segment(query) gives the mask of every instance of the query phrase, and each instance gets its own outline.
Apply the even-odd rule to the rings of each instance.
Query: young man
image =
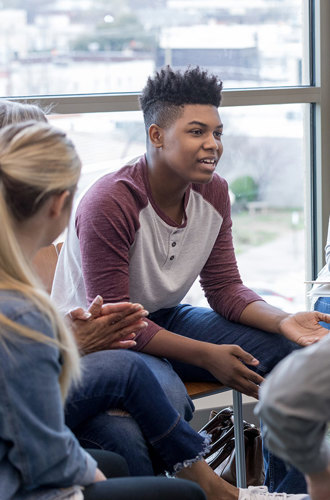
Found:
[[[183,73],[175,72],[168,67],[149,79],[140,99],[147,133],[147,153],[135,163],[103,177],[91,187],[77,208],[74,227],[70,232],[56,276],[53,296],[60,307],[64,302],[66,309],[89,303],[96,294],[101,294],[106,302],[132,301],[142,303],[149,312],[148,327],[137,333],[136,339],[138,351],[169,358],[183,380],[219,380],[226,385],[255,397],[263,377],[284,357],[294,349],[315,342],[328,332],[318,324],[319,320],[330,322],[330,317],[317,312],[288,314],[267,304],[257,295],[243,285],[237,267],[232,241],[230,207],[227,182],[214,172],[223,150],[221,138],[223,126],[218,112],[222,83],[198,68],[189,69]],[[266,481],[271,490],[301,494],[306,488],[303,476],[295,470],[286,471],[285,465],[270,456],[266,471]],[[180,302],[198,276],[211,308],[197,308]],[[108,348],[106,339],[100,339],[99,349]]]

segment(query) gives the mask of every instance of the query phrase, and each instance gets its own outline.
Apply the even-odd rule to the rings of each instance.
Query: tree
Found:
[[[241,176],[236,178],[230,185],[230,189],[235,196],[235,200],[238,202],[249,203],[247,202],[255,201],[258,197],[258,185],[252,176],[247,175]]]
[[[92,43],[101,51],[111,50],[116,51],[121,51],[127,49],[132,49],[142,51],[151,51],[155,44],[155,42],[153,34],[146,33],[143,26],[135,15],[131,13],[125,13],[114,18],[113,22],[109,23],[103,22],[97,25],[92,35],[80,37],[73,42],[73,50],[88,50]]]

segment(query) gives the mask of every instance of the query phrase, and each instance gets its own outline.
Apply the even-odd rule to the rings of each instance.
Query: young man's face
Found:
[[[223,126],[217,108],[211,105],[185,105],[182,113],[180,117],[166,128],[162,129],[163,137],[161,155],[162,161],[172,173],[185,182],[202,183],[207,183],[211,180],[217,164],[222,154],[223,150],[221,139]]]

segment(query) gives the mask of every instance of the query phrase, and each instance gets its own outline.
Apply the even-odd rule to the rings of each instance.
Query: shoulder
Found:
[[[33,302],[22,294],[16,291],[0,290],[0,313],[10,320],[18,324],[41,333],[52,338],[54,337],[54,332],[49,318],[39,310]]]
[[[193,184],[192,188],[194,192],[198,193],[219,212],[222,213],[227,210],[229,199],[228,185],[227,181],[215,172],[211,180],[208,184]]]
[[[102,177],[92,185],[80,201],[76,214],[77,216],[91,214],[95,214],[95,212],[104,212],[122,210],[128,211],[141,209],[146,206],[148,201],[145,180],[145,158],[141,157],[137,162],[130,165],[126,165],[116,172],[110,173]]]
[[[22,294],[16,291],[6,290],[0,290],[0,312],[7,317],[14,320],[19,316],[28,312],[31,308],[31,302]]]

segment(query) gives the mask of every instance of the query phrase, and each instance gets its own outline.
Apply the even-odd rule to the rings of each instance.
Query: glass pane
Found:
[[[106,0],[1,0],[0,8],[0,95],[5,96],[119,92],[140,91],[153,70],[167,64],[180,68],[198,64],[219,75],[227,88],[234,88],[309,84],[307,78],[308,0],[234,0]]]
[[[141,112],[131,112],[94,113],[84,114],[62,115],[49,115],[49,120],[52,124],[66,131],[74,142],[83,164],[82,173],[78,188],[78,195],[97,178],[109,172],[114,171],[145,152],[145,129]]]
[[[219,110],[224,127],[224,152],[217,169],[219,174],[228,181],[232,205],[233,237],[238,266],[244,283],[255,291],[271,304],[291,312],[305,309],[305,230],[304,208],[305,204],[304,178],[305,166],[304,114],[308,105],[291,105],[225,108]],[[189,301],[196,301],[203,306],[207,305],[197,282],[187,297]]]
[[[304,177],[305,165],[304,114],[308,109],[308,105],[291,105],[238,107],[220,109],[221,118],[224,124],[224,153],[216,170],[228,181],[232,203],[233,235],[238,264],[244,282],[269,302],[288,311],[304,310],[305,306],[304,221]],[[83,174],[79,189],[79,193],[97,177],[121,167],[128,161],[143,153],[145,149],[145,134],[140,112],[129,112],[63,116],[53,116],[50,121],[66,130],[74,141],[83,160]],[[197,281],[185,299],[196,305],[208,305]]]

